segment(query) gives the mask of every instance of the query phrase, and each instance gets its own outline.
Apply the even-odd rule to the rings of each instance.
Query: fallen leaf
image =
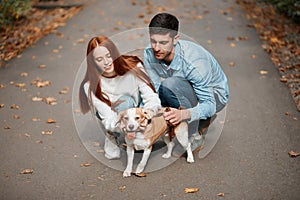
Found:
[[[256,59],[256,55],[252,54],[254,55],[251,55],[252,60],[253,59]]]
[[[198,15],[194,17],[195,20],[199,19],[203,19],[203,16],[199,15]]]
[[[92,165],[89,163],[83,163],[85,164],[80,164],[81,167],[88,167]]]
[[[100,143],[98,142],[94,142],[93,145],[95,147],[99,147],[100,145]]]
[[[21,107],[17,106],[19,105],[13,104],[9,107],[12,109],[19,109]]]
[[[40,88],[43,87],[51,85],[51,82],[49,81],[43,81],[41,78],[37,77],[37,78],[32,81],[31,80],[31,85],[35,85],[35,86]]]
[[[33,96],[32,101],[37,102],[38,101],[42,101],[44,99],[40,97],[34,97]]]
[[[147,177],[147,174],[143,172],[139,173],[135,173],[136,176],[139,177]]]
[[[230,45],[229,43],[230,47],[235,47],[237,45],[234,43],[230,43]]]
[[[291,114],[289,112],[285,112],[285,115],[290,116]]]
[[[85,43],[85,39],[83,38],[79,39],[78,38],[77,43]]]
[[[138,18],[144,18],[146,16],[142,13],[141,12],[138,16]]]
[[[8,126],[5,126],[2,128],[7,129],[12,129]]]
[[[51,85],[51,82],[49,81],[40,81],[42,82],[37,82],[36,86],[39,87],[43,87]]]
[[[284,77],[280,78],[280,81],[284,83],[287,83],[288,81],[288,79]]]
[[[184,189],[185,193],[195,193],[199,191],[199,188],[186,188]]]
[[[47,123],[56,123],[56,121],[54,119],[50,118],[48,118],[47,121]]]
[[[52,105],[56,105],[57,103],[55,98],[51,97],[47,97],[43,98],[43,101],[47,103],[46,104]]]
[[[217,196],[222,197],[226,196],[225,195],[224,193],[220,193],[218,194],[217,195]]]
[[[21,87],[21,88],[26,86],[26,84],[24,83],[18,83],[14,85],[17,87]]]
[[[27,137],[30,137],[30,134],[27,133],[23,134]]]
[[[75,109],[74,112],[77,113],[81,113],[80,109]]]
[[[42,135],[52,135],[53,133],[53,131],[42,131]]]
[[[59,50],[57,49],[53,49],[52,52],[55,53],[59,53]]]
[[[46,65],[42,64],[38,66],[40,67],[39,68],[43,69],[46,68]]]
[[[0,108],[3,108],[5,105],[6,104],[0,104]]]
[[[125,184],[124,186],[120,186],[119,189],[119,190],[124,191],[126,188]]]
[[[66,87],[62,89],[59,93],[60,94],[67,94],[69,90],[69,87]]]
[[[6,87],[4,84],[0,84],[0,89],[2,89]]]
[[[97,152],[100,153],[104,153],[105,152],[104,149],[98,149]]]
[[[20,119],[20,116],[16,115],[13,115],[13,118],[16,119]]]
[[[232,67],[234,67],[235,66],[235,62],[229,62],[229,66]]]
[[[268,73],[268,71],[264,70],[260,70],[260,74],[263,75],[267,75]]]
[[[300,155],[300,153],[297,153],[293,151],[291,151],[288,153],[290,157],[296,157]]]
[[[25,77],[29,76],[28,75],[28,73],[26,72],[22,72],[20,75],[20,76]]]
[[[32,118],[32,121],[35,122],[40,121],[40,119],[38,118]]]
[[[20,174],[32,174],[33,172],[33,170],[31,169],[24,169],[20,171]]]

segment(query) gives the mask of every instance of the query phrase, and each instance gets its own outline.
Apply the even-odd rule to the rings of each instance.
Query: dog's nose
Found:
[[[135,125],[131,124],[127,127],[131,130],[135,127],[133,126]]]

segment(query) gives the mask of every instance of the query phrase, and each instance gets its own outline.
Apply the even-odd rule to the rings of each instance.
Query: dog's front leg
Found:
[[[138,174],[142,172],[143,172],[143,171],[148,160],[151,152],[151,148],[149,149],[150,148],[146,148],[143,153],[143,155],[142,159],[138,165],[135,173]]]
[[[123,173],[123,177],[127,177],[131,176],[132,169],[133,165],[134,151],[134,149],[132,145],[128,145],[127,148],[127,166],[124,172]]]

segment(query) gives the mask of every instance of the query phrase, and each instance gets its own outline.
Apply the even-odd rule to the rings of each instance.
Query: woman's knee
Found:
[[[130,96],[125,95],[123,96],[122,96],[118,99],[116,103],[118,104],[115,107],[115,109],[118,111],[116,112],[120,112],[129,108],[135,107],[135,103],[134,99]]]

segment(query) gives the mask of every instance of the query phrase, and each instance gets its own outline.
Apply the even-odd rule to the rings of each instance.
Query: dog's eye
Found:
[[[136,115],[135,120],[139,120],[140,118],[141,117],[137,116]]]
[[[126,116],[125,115],[124,120],[128,121],[129,118]]]

